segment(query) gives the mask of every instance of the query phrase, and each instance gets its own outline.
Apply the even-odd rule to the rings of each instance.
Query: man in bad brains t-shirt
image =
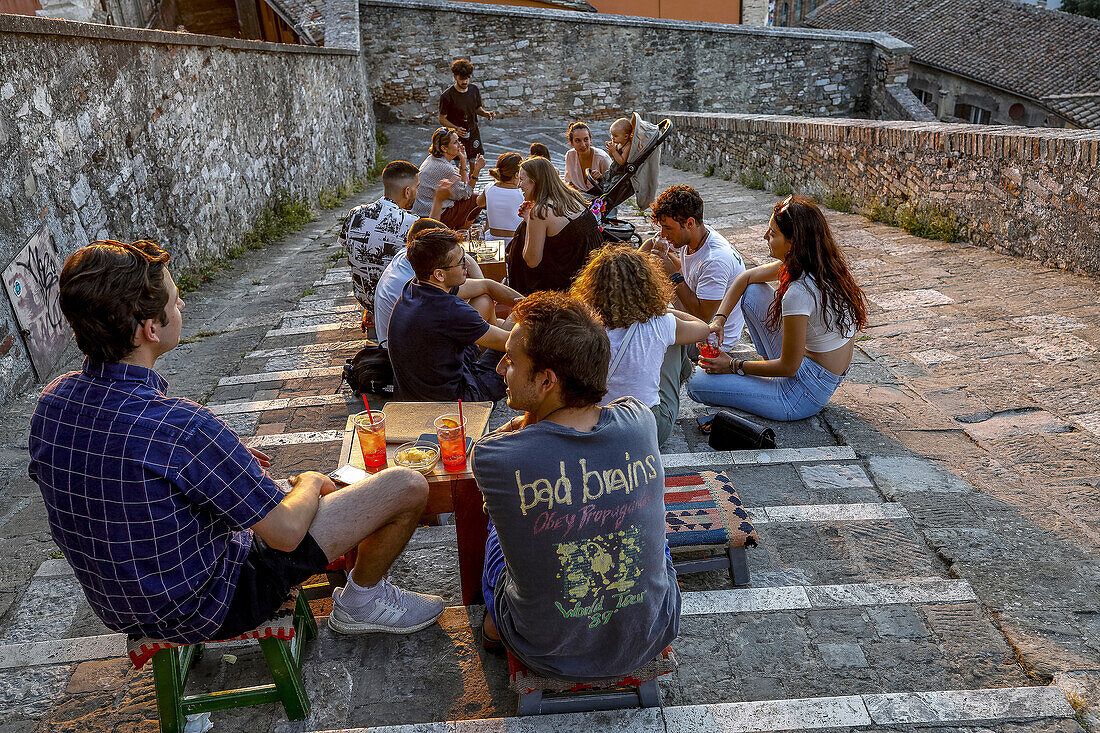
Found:
[[[560,679],[582,681],[626,676],[656,656],[677,636],[681,599],[665,538],[664,477],[652,411],[633,397],[624,397],[601,409],[597,404],[605,394],[610,348],[604,328],[590,308],[568,294],[540,291],[519,302],[513,311],[514,326],[498,369],[505,377],[509,406],[526,413],[475,443],[471,467],[491,518],[482,583],[488,611],[484,631],[487,647],[498,638],[534,672]]]

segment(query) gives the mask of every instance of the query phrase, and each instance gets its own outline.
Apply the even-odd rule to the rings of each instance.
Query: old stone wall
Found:
[[[372,95],[380,115],[402,120],[435,121],[439,96],[453,81],[448,67],[455,58],[469,57],[475,67],[474,82],[480,86],[487,108],[508,116],[538,116],[607,119],[644,109],[805,114],[819,116],[882,116],[887,86],[906,83],[910,46],[887,35],[785,28],[762,28],[469,3],[414,0],[360,0],[363,53],[371,65]]]
[[[906,202],[918,209],[941,207],[953,213],[964,226],[969,241],[1035,259],[1049,265],[1100,274],[1100,132],[940,123],[881,122],[861,120],[825,120],[783,116],[719,115],[655,112],[649,118],[670,117],[675,128],[662,153],[664,163],[736,177],[745,169],[760,171],[772,182],[787,182],[799,193],[844,194],[861,204]]]
[[[319,189],[368,171],[374,160],[374,118],[360,56],[355,50],[333,50],[105,26],[0,14],[0,170],[0,269],[4,268],[43,222],[50,228],[62,258],[94,238],[153,239],[172,252],[175,270],[236,245],[277,191],[313,198]],[[35,378],[6,296],[0,298],[0,404]]]

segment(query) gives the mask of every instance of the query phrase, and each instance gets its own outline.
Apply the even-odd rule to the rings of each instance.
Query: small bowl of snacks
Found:
[[[415,441],[400,445],[394,453],[394,463],[398,466],[409,468],[420,472],[426,475],[432,471],[439,457],[439,449],[437,445],[427,442]]]

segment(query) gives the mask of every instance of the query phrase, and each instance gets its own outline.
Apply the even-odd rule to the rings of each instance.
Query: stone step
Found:
[[[261,372],[253,374],[240,374],[222,378],[218,383],[218,387],[246,384],[255,384],[307,378],[337,376],[342,374],[342,367],[318,367],[303,369],[284,370],[269,372]]]
[[[977,598],[966,580],[934,578],[908,578],[881,582],[808,586],[752,587],[705,591],[687,591],[682,593],[682,617],[714,615],[773,613],[900,605],[975,603]],[[69,573],[39,578],[42,586],[20,608],[18,614],[38,621],[24,631],[17,625],[0,646],[0,670],[125,656],[125,635],[113,634],[56,639],[71,623],[80,595],[70,567]],[[418,528],[407,550],[415,554],[419,550],[430,550],[437,541],[450,539],[454,536],[453,528]],[[43,607],[56,609],[51,615],[53,626],[43,627],[38,613]],[[450,611],[465,612],[465,607],[450,607]]]
[[[922,691],[674,706],[658,708],[474,720],[464,720],[396,726],[326,730],[321,733],[497,733],[501,731],[553,731],[557,733],[588,733],[592,731],[636,731],[732,733],[763,733],[767,731],[812,731],[870,726],[925,726],[997,725],[1047,720],[1073,720],[1074,712],[1063,693],[1056,687],[1010,687],[966,690]]]

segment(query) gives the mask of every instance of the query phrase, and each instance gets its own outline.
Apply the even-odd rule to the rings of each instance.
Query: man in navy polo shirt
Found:
[[[346,586],[337,590],[329,627],[344,634],[377,631],[408,633],[431,625],[443,611],[442,598],[412,593],[392,586],[383,576],[414,530],[427,499],[427,483],[417,472],[391,468],[339,491],[327,477],[311,470],[291,479],[292,489],[285,495],[264,470],[271,463],[266,455],[248,448],[212,411],[185,399],[166,396],[167,383],[153,368],[158,358],[179,344],[184,303],[166,267],[170,256],[151,242],[96,242],[70,255],[60,276],[60,305],[86,358],[82,370],[64,375],[45,388],[30,422],[30,474],[41,489],[53,538],[71,564],[93,610],[111,630],[183,643],[234,637],[264,622],[289,595],[290,589],[357,545],[360,554]]]
[[[388,349],[395,376],[395,392],[402,399],[418,401],[497,401],[505,396],[505,383],[495,369],[507,341],[509,322],[490,324],[465,299],[487,294],[496,302],[512,305],[522,297],[518,292],[492,280],[467,280],[468,259],[456,233],[445,229],[433,229],[420,233],[408,247],[407,258],[417,277],[406,284],[393,310],[388,326]]]

